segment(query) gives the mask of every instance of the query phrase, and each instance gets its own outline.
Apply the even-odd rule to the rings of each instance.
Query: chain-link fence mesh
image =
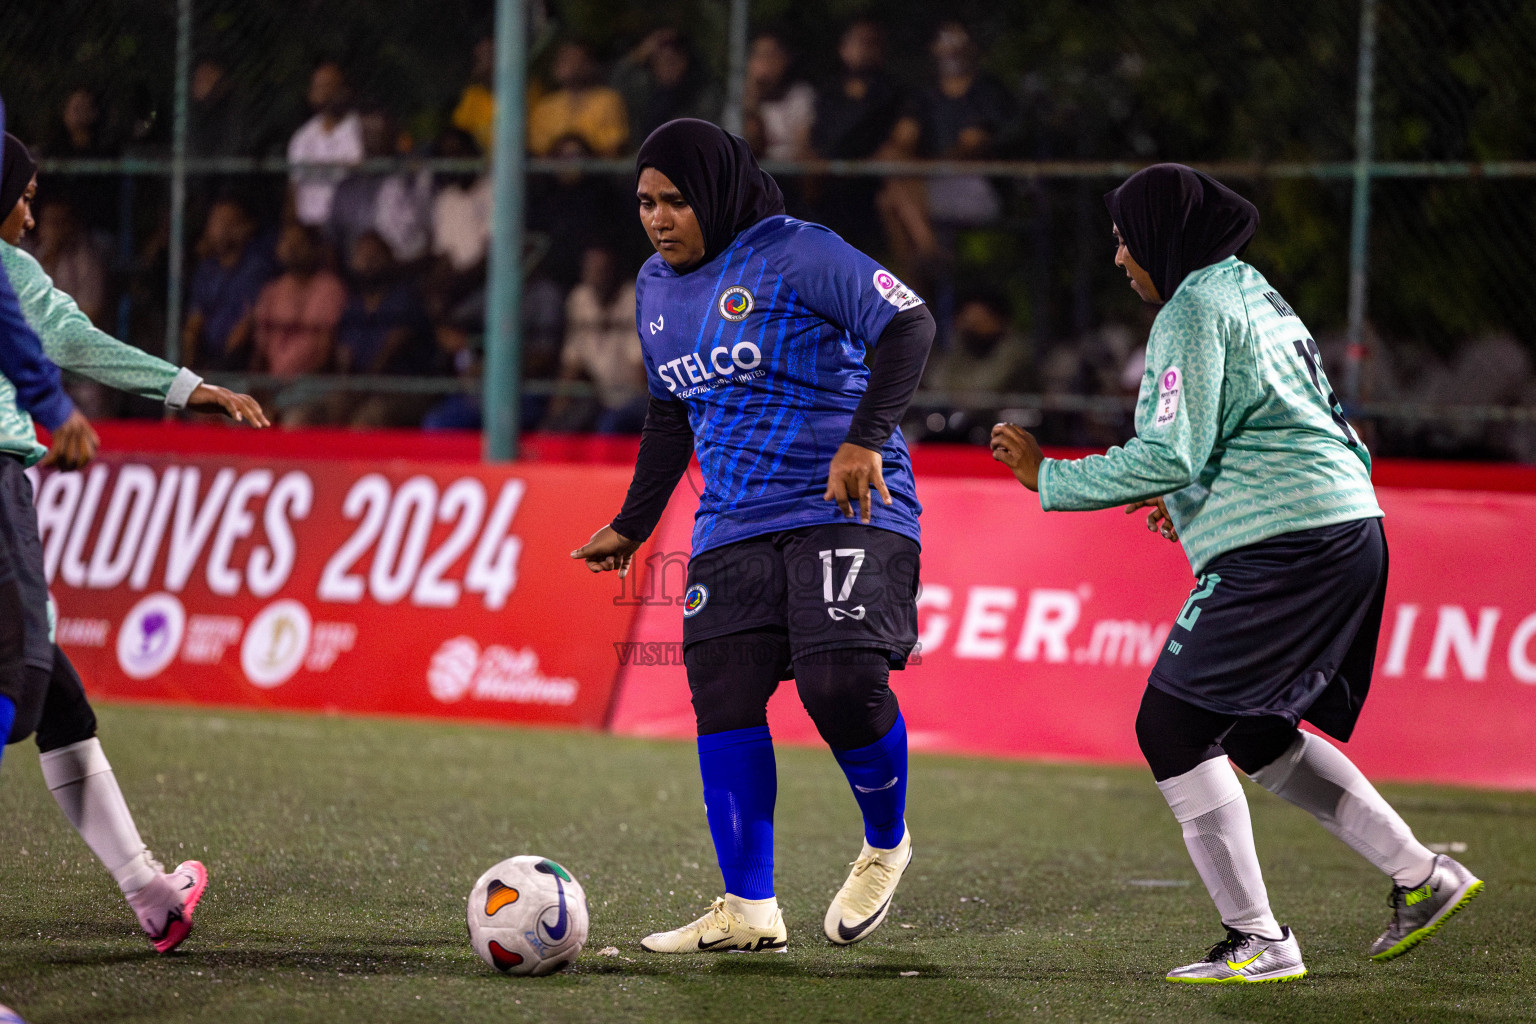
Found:
[[[628,203],[629,153],[659,115],[720,112],[733,73],[746,79],[746,131],[785,186],[794,213],[826,222],[909,277],[928,295],[943,328],[932,371],[907,426],[918,437],[970,439],[999,411],[1012,410],[1056,443],[1106,444],[1127,436],[1138,354],[1150,320],[1114,266],[1102,194],[1138,166],[1169,159],[1205,166],[1258,203],[1264,224],[1246,256],[1274,282],[1316,334],[1338,382],[1359,380],[1351,411],[1383,454],[1536,459],[1532,440],[1536,186],[1536,1],[1374,0],[1373,32],[1362,42],[1362,4],[1041,0],[1035,4],[889,2],[756,0],[750,8],[752,32],[774,31],[789,68],[774,80],[772,45],[754,40],[745,68],[729,66],[729,5],[698,0],[641,6],[609,0],[528,4],[531,110],[560,89],[559,41],[587,42],[594,85],[615,87],[625,102],[629,141],[607,152],[574,120],[555,145],[536,152],[528,187],[529,275],[524,306],[525,427],[589,427],[604,409],[580,383],[558,384],[567,299],[584,277],[591,243],[611,247],[620,279],[647,253]],[[103,327],[156,352],[175,337],[198,365],[241,374],[277,395],[293,420],[414,423],[442,404],[441,425],[472,425],[484,281],[466,217],[488,218],[481,152],[490,131],[492,0],[375,3],[107,0],[21,6],[0,18],[0,83],[15,130],[45,159],[38,229],[28,241]],[[213,207],[232,197],[247,211],[270,276],[294,256],[284,226],[305,218],[290,180],[349,183],[344,204],[375,202],[381,190],[418,210],[414,230],[385,225],[386,276],[411,295],[410,311],[381,319],[378,268],[357,257],[358,226],[317,221],[321,258],[337,272],[352,335],[290,384],[274,381],[256,346],[224,356],[182,328],[222,279],[206,272]],[[295,170],[285,160],[315,101],[362,114],[369,128],[363,167]],[[190,20],[184,263],[168,266],[179,13]],[[1354,238],[1361,58],[1372,51],[1368,233]],[[1358,377],[1347,370],[1352,244],[1365,242],[1367,301]],[[885,76],[850,72],[847,26],[861,19],[884,54]],[[378,347],[408,327],[413,357],[380,362]],[[88,237],[105,279],[94,288],[74,235]],[[854,79],[891,92],[888,110],[855,97]],[[314,69],[334,60],[347,88],[330,96]],[[815,94],[813,122],[796,123],[801,81]],[[166,312],[171,274],[182,275],[183,308]]]

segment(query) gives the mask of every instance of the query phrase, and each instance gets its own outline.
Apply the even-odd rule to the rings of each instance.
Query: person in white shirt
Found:
[[[356,164],[364,157],[361,121],[351,107],[350,91],[341,67],[333,61],[324,61],[314,68],[307,99],[315,114],[296,131],[290,140],[287,151],[289,162],[300,163]],[[311,226],[323,226],[329,221],[336,185],[346,174],[344,166],[295,168],[289,174],[295,216],[300,223]]]

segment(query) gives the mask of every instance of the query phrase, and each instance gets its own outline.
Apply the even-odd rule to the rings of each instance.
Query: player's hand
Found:
[[[1150,509],[1146,519],[1148,530],[1159,534],[1173,543],[1179,540],[1178,532],[1172,521],[1162,497],[1145,499],[1126,506],[1125,513],[1130,514],[1144,508]]]
[[[52,466],[64,471],[79,470],[95,458],[99,444],[99,439],[90,422],[76,409],[65,422],[52,432],[50,448],[41,461],[42,466]]]
[[[883,461],[881,453],[855,444],[846,442],[840,445],[831,462],[824,500],[835,501],[845,517],[853,518],[852,500],[858,500],[858,519],[865,524],[871,523],[872,505],[871,488],[879,493],[883,503],[888,506],[893,503],[883,479],[882,469]]]
[[[234,392],[219,386],[204,383],[197,386],[187,400],[187,407],[205,408],[223,412],[238,422],[245,422],[256,428],[269,427],[270,423],[257,401],[249,395]]]
[[[594,534],[585,545],[571,552],[571,558],[583,560],[590,571],[594,573],[617,570],[621,578],[627,576],[635,553],[641,545],[640,541],[631,540],[619,534],[609,526],[604,526]]]
[[[1038,491],[1038,475],[1040,465],[1044,458],[1042,450],[1032,435],[1015,424],[1007,423],[997,423],[991,430],[991,450],[993,458],[1008,467],[1023,485],[1033,491]]]

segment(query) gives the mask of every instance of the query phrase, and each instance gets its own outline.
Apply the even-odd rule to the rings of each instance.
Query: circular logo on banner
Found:
[[[732,286],[723,292],[718,303],[718,308],[721,316],[725,319],[732,322],[740,322],[748,316],[754,307],[753,297],[750,290],[742,286]]]
[[[708,588],[701,584],[694,584],[687,589],[683,599],[683,616],[687,618],[695,615],[701,611],[707,602],[709,595]]]
[[[460,636],[445,641],[433,655],[427,674],[428,690],[434,698],[444,703],[451,703],[462,699],[470,689],[479,663],[481,652],[479,644],[472,637]]]
[[[308,652],[312,629],[312,620],[307,608],[297,600],[285,599],[270,604],[253,618],[246,630],[241,647],[241,665],[248,680],[259,688],[273,688],[287,681],[299,668]]]
[[[167,593],[156,593],[143,598],[128,612],[119,629],[116,648],[119,665],[130,678],[143,680],[156,676],[167,667],[179,651],[185,631],[186,617],[184,608],[179,599]]]

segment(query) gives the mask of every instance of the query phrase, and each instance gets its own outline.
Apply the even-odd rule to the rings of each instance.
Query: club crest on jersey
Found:
[[[754,301],[750,289],[738,285],[726,289],[721,295],[718,302],[719,313],[727,321],[740,322],[750,314],[754,307]]]
[[[1153,426],[1164,427],[1174,422],[1179,406],[1182,388],[1182,377],[1178,366],[1171,366],[1159,377],[1157,410]]]
[[[883,299],[900,310],[906,310],[922,304],[922,300],[911,289],[889,272],[883,269],[877,269],[873,276],[873,283]]]
[[[704,608],[709,596],[708,588],[701,584],[694,584],[686,590],[683,600],[683,617],[690,618],[697,614]]]

